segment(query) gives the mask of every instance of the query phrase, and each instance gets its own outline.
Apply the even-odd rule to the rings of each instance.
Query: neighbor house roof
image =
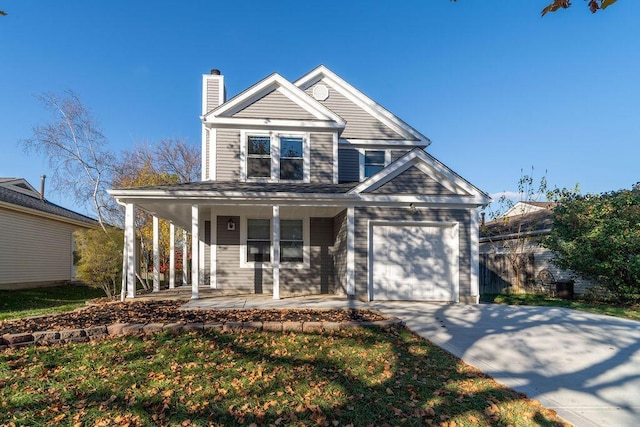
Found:
[[[39,197],[39,193],[32,191],[25,191],[25,192],[13,190],[9,184],[15,185],[15,181],[27,182],[21,179],[0,178],[0,207],[4,207],[16,210],[20,210],[42,216],[54,217],[67,222],[81,223],[90,226],[97,226],[98,222],[94,219],[62,207]]]
[[[552,209],[546,208],[519,215],[514,215],[507,217],[501,217],[486,223],[480,227],[480,241],[482,242],[515,239],[522,237],[533,237],[548,234],[553,226],[553,213]]]

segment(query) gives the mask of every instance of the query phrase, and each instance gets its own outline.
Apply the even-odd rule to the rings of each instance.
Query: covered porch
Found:
[[[197,299],[204,295],[245,294],[265,294],[276,300],[286,296],[327,294],[350,296],[355,295],[354,274],[355,268],[353,207],[326,203],[315,205],[293,199],[260,203],[232,200],[206,200],[139,198],[135,200],[121,200],[125,206],[125,238],[123,262],[122,298],[136,298],[136,275],[139,264],[135,244],[136,229],[135,212],[141,210],[153,216],[153,294],[161,291],[159,233],[161,220],[169,222],[169,265],[164,274],[167,289],[161,292],[179,292],[182,296],[189,289],[191,299]],[[176,241],[186,242],[182,248],[185,270],[190,257],[190,272],[177,284],[176,279]]]

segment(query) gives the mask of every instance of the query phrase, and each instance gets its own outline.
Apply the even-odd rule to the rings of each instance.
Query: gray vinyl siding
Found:
[[[333,133],[312,133],[310,136],[310,181],[313,183],[325,183],[329,184],[333,183]]]
[[[12,210],[0,208],[0,232],[2,236],[2,243],[0,247],[0,288],[10,288],[10,285],[18,284],[55,282],[71,280],[72,258],[72,245],[73,233],[78,227],[73,225]]]
[[[375,194],[408,194],[431,195],[454,195],[455,193],[448,189],[431,177],[426,174],[416,167],[411,167],[390,181],[371,192]]]
[[[391,150],[391,162],[392,162],[398,159],[408,153],[411,150]]]
[[[240,228],[238,225],[234,231],[227,230],[227,223],[230,218],[237,224],[240,224],[240,217],[236,216],[217,216],[217,249],[216,253],[217,261],[216,265],[217,269],[217,285],[218,289],[230,289],[250,292],[271,294],[273,280],[272,269],[268,269],[240,268]]]
[[[207,85],[206,94],[206,112],[208,112],[219,106],[219,99],[221,87],[220,83],[220,79],[215,78],[211,79],[206,79],[206,87]]]
[[[470,223],[470,214],[468,210],[444,209],[417,209],[414,213],[407,209],[389,208],[361,208],[355,207],[355,286],[356,296],[360,299],[366,299],[368,295],[368,229],[370,220],[403,221],[427,221],[458,222],[459,226],[459,285],[461,302],[467,296],[471,296]]]
[[[346,121],[346,126],[340,137],[347,139],[366,139],[389,140],[401,140],[406,139],[378,120],[370,114],[352,102],[332,87],[323,80],[315,84],[322,83],[327,86],[329,90],[329,97],[321,103]],[[314,85],[305,90],[311,97]]]
[[[340,148],[338,152],[339,182],[359,182],[359,153],[356,149]]]
[[[217,134],[216,171],[216,181],[240,181],[240,130],[218,129]]]
[[[233,115],[233,117],[244,118],[265,118],[278,119],[301,120],[317,120],[314,116],[284,95],[278,90],[274,90],[268,94]]]
[[[346,209],[333,218],[334,234],[335,238],[333,260],[334,258],[335,285],[336,293],[343,294],[347,294],[347,285],[346,281],[347,277],[347,211]]]
[[[306,269],[294,269],[280,268],[280,292],[286,294],[323,294],[334,293],[335,285],[335,277],[333,257],[333,248],[334,244],[333,231],[334,226],[333,218],[312,218],[310,220],[310,268]]]

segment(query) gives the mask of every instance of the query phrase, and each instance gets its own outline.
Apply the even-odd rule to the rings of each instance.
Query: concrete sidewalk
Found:
[[[409,302],[363,302],[336,296],[325,296],[273,299],[268,296],[251,295],[238,297],[218,297],[189,301],[184,307],[192,309],[257,308],[372,308],[402,319],[411,330],[469,363],[508,387],[525,393],[576,426],[640,426],[640,322],[558,308],[513,306],[486,304],[474,305]]]

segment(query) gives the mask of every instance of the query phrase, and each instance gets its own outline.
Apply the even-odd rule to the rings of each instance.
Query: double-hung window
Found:
[[[247,139],[247,177],[252,178],[271,178],[271,164],[272,160],[271,149],[271,138],[268,136],[263,136],[249,135]]]
[[[303,180],[304,176],[303,147],[303,138],[299,137],[280,137],[280,180]]]
[[[247,253],[246,259],[250,262],[270,262],[271,234],[270,219],[247,219],[247,237],[246,241]]]
[[[303,236],[303,220],[280,220],[280,261],[284,263],[290,262],[295,263],[302,263],[304,260],[304,253],[303,249],[304,245]]]
[[[385,167],[385,151],[381,150],[366,150],[364,154],[364,177],[366,178],[370,177],[381,170]]]
[[[259,134],[243,133],[243,139],[241,156],[243,160],[241,168],[241,176],[243,180],[256,181],[268,181],[275,182],[280,181],[309,182],[309,134],[296,133],[290,134],[281,134],[273,132],[267,132]]]

